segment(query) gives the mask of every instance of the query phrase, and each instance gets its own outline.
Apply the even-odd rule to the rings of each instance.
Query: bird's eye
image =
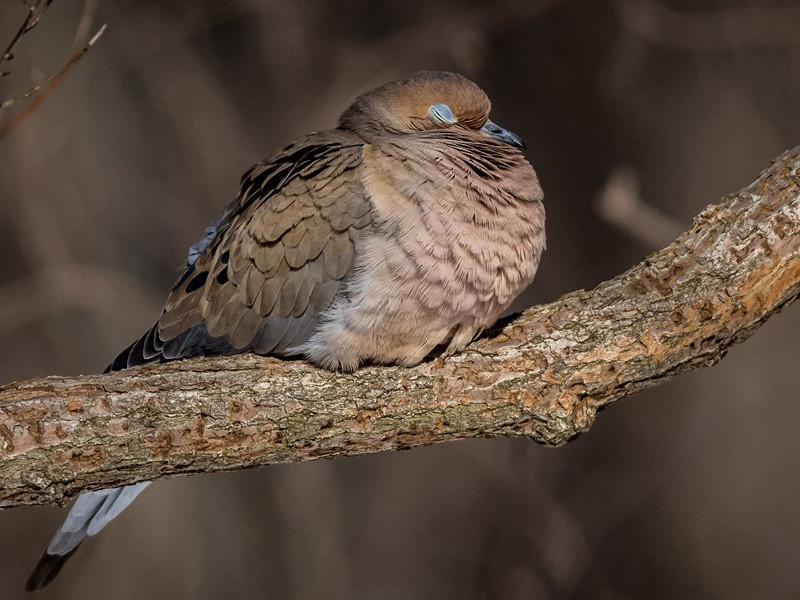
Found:
[[[457,119],[448,105],[441,103],[429,106],[428,116],[431,121],[438,124],[450,125],[456,123]]]

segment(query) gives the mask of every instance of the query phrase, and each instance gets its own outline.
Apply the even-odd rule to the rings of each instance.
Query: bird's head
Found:
[[[422,71],[403,79],[391,82],[361,95],[340,117],[339,127],[358,133],[368,139],[372,136],[388,133],[402,134],[424,131],[450,130],[473,131],[518,148],[524,148],[524,143],[519,136],[489,121],[491,102],[483,90],[474,83],[459,74],[441,71]]]

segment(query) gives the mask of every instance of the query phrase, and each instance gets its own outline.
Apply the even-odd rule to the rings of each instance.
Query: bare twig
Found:
[[[0,128],[0,137],[4,136],[35,109],[61,82],[71,69],[96,43],[108,27],[105,23],[94,35],[91,39],[76,52],[70,56],[60,71],[44,80],[23,93],[0,103],[0,110],[6,109],[15,103],[33,96],[37,96],[24,110]]]
[[[89,34],[97,7],[97,0],[86,0],[80,20],[74,36],[73,44],[70,55],[79,53],[84,45],[86,45]],[[89,44],[93,43],[90,39]],[[95,34],[95,38],[99,34]]]
[[[32,113],[63,80],[73,67],[96,43],[106,30],[107,25],[103,24],[88,41],[83,41],[88,33],[92,15],[96,5],[95,0],[89,0],[85,5],[83,14],[76,33],[74,47],[63,67],[55,74],[45,79],[25,92],[0,103],[0,115],[7,109],[20,101],[32,98],[28,105],[6,122],[0,125],[0,137],[4,136]],[[28,16],[2,58],[7,60],[12,57],[10,50],[14,47],[21,37],[36,25],[47,7],[53,0],[41,0],[30,6]]]
[[[13,49],[23,36],[36,26],[43,15],[53,0],[36,0],[32,5],[25,3],[28,9],[26,17],[20,28],[10,42],[3,53],[0,57],[0,69],[4,63],[13,59]],[[9,73],[0,71],[0,77]]]
[[[414,368],[369,367],[349,376],[320,370],[304,363],[245,355],[225,358],[186,360],[103,375],[34,380],[0,387],[0,506],[63,503],[80,491],[154,479],[171,474],[221,471],[274,463],[383,451],[469,437],[525,436],[544,444],[561,444],[588,429],[600,408],[677,374],[717,363],[731,345],[747,338],[770,316],[800,295],[800,146],[779,157],[753,184],[700,214],[685,234],[625,273],[589,291],[576,291],[550,304],[529,309],[508,326],[455,357],[434,360]]]

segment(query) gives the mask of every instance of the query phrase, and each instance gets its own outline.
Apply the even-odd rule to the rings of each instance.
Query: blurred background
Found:
[[[800,7],[797,2],[760,0],[559,0],[483,2],[269,0],[179,1],[118,0],[114,2],[56,2],[18,45],[0,83],[0,100],[14,97],[61,69],[75,45],[107,22],[109,30],[38,106],[19,101],[0,115],[0,383],[47,375],[100,372],[115,354],[153,323],[190,245],[236,192],[240,173],[284,143],[311,130],[329,128],[357,93],[421,69],[454,69],[479,83],[494,101],[493,120],[523,136],[546,193],[548,248],[536,280],[516,308],[547,301],[619,274],[684,229],[702,208],[750,183],[773,158],[798,143],[800,115]],[[410,451],[159,481],[107,530],[83,546],[42,598],[116,598],[468,599],[800,598],[800,434],[799,306],[791,306],[711,369],[691,373],[615,405],[584,436],[555,451],[522,439],[467,440]],[[23,597],[22,585],[66,510],[37,507],[0,511],[0,588],[5,598]],[[5,47],[26,17],[25,4],[7,0],[0,5],[0,46]]]

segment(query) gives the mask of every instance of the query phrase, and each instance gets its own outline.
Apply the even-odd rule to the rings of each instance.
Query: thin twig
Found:
[[[86,0],[83,11],[76,30],[70,55],[78,53],[86,42],[85,40],[88,38],[94,16],[97,6],[97,0]]]
[[[16,126],[43,102],[46,97],[58,86],[71,69],[96,43],[106,30],[108,24],[103,24],[93,37],[74,54],[70,56],[66,63],[59,72],[38,84],[24,93],[0,103],[0,110],[4,110],[15,103],[36,95],[27,107],[0,128],[0,137],[4,136]]]
[[[5,50],[0,57],[0,67],[3,62],[7,62],[13,59],[13,49],[23,36],[36,26],[50,4],[53,0],[38,0],[32,5],[25,3],[28,8],[28,13],[22,25]],[[9,72],[0,72],[0,76],[7,75]]]

